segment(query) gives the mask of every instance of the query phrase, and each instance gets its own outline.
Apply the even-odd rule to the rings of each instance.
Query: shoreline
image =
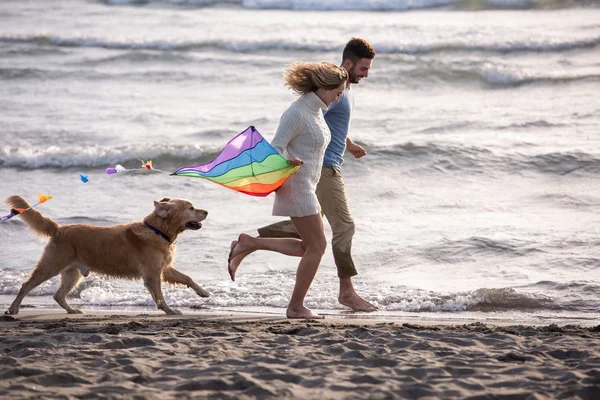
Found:
[[[178,399],[215,397],[233,399],[276,398],[340,399],[345,398],[457,398],[574,398],[591,399],[600,397],[600,327],[503,325],[475,323],[462,324],[400,320],[386,321],[370,318],[327,318],[323,320],[289,320],[282,316],[247,313],[203,311],[187,315],[167,316],[159,312],[91,312],[87,314],[70,314],[28,309],[17,316],[0,316],[0,396],[13,399],[45,398]]]
[[[465,327],[486,327],[493,330],[548,331],[570,333],[600,332],[600,320],[593,320],[586,325],[567,323],[563,324],[547,323],[521,323],[504,319],[499,319],[492,321],[483,321],[472,319],[436,319],[416,317],[412,318],[408,317],[383,315],[375,315],[367,313],[327,314],[325,319],[318,320],[300,319],[289,319],[283,314],[228,310],[197,310],[179,315],[166,315],[163,311],[142,309],[138,310],[89,310],[82,314],[67,314],[62,308],[42,309],[34,309],[28,308],[15,315],[0,314],[0,331],[15,323],[51,323],[58,321],[75,324],[91,322],[96,323],[110,322],[118,320],[135,320],[142,319],[159,323],[172,320],[190,321],[190,323],[199,324],[204,322],[243,323],[260,323],[269,324],[273,323],[298,325],[303,323],[327,326],[387,326],[428,328],[436,330],[459,330]]]
[[[472,323],[479,323],[502,326],[519,325],[525,326],[568,325],[578,325],[584,327],[592,327],[600,325],[600,315],[594,314],[526,313],[516,314],[502,311],[494,312],[406,312],[394,311],[354,312],[349,309],[328,310],[314,309],[320,314],[325,315],[325,321],[332,320],[356,321],[360,323],[391,323],[406,322],[431,325],[439,324],[444,325],[460,325]],[[162,311],[150,306],[82,306],[72,303],[80,308],[85,314],[67,314],[65,310],[56,305],[23,304],[18,315],[12,317],[18,318],[38,313],[42,318],[52,318],[71,317],[108,314],[115,315],[122,314],[131,316],[144,315],[166,316]],[[183,318],[204,317],[212,315],[245,315],[269,318],[279,318],[286,320],[284,308],[264,307],[178,307],[173,307],[179,310],[184,314],[177,316]],[[0,310],[8,309],[7,303]]]

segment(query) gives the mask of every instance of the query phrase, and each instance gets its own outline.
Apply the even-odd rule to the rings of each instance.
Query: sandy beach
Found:
[[[323,321],[289,320],[276,316],[245,314],[214,314],[206,313],[169,317],[154,313],[93,313],[70,316],[56,310],[26,310],[17,316],[3,316],[0,325],[0,397],[15,399],[46,398],[77,399],[103,398],[122,399],[219,398],[245,399],[260,398],[335,399],[350,398],[538,399],[553,398],[600,399],[600,327],[485,325],[477,322],[463,325],[358,319],[330,318]]]

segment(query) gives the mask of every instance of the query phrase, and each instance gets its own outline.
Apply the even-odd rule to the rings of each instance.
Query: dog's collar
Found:
[[[168,236],[158,229],[150,224],[146,221],[144,221],[144,225],[154,232],[155,234],[160,236],[165,239],[165,240],[171,244],[177,243],[176,242],[171,240]]]

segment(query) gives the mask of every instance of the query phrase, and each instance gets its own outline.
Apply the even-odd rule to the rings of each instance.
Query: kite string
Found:
[[[152,160],[148,160],[147,162],[143,160],[139,159],[142,164],[140,168],[136,168],[128,169],[117,163],[116,167],[111,167],[106,169],[105,172],[110,175],[115,174],[121,172],[128,172],[140,170],[149,170],[164,173],[173,174],[170,172],[154,168]]]
[[[31,205],[27,208],[26,209],[18,208],[14,208],[10,210],[10,214],[7,215],[0,218],[0,222],[3,222],[15,216],[23,213],[30,210],[52,198],[54,196],[49,196],[41,194],[39,195],[38,196],[38,203]]]
[[[52,198],[54,197],[41,194],[38,197],[38,201],[35,205],[31,205],[27,208],[11,208],[10,213],[4,216],[0,217],[0,222],[4,222],[12,218],[17,215],[21,214],[34,208]],[[120,165],[115,166],[118,168],[107,168],[106,173],[111,174],[123,171],[124,172],[136,170],[141,169],[146,169],[158,172],[165,173],[171,173],[169,172],[153,168],[151,159],[147,162],[140,160],[142,163],[142,168],[130,169],[131,170],[126,169]],[[80,174],[79,177],[82,182],[85,183],[89,182],[89,179],[87,175]]]

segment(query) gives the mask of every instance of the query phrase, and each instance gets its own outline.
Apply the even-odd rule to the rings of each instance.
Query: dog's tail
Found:
[[[26,224],[39,235],[51,237],[55,235],[60,225],[48,218],[41,215],[38,211],[32,208],[19,214]],[[30,207],[30,204],[20,196],[14,195],[6,199],[6,203],[10,205],[13,208],[19,208],[26,209]]]

